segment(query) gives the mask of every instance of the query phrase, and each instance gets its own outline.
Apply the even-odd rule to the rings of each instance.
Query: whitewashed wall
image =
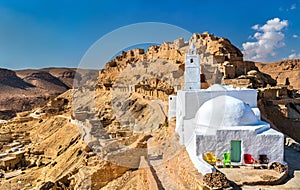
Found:
[[[261,133],[257,134],[256,131],[250,130],[218,130],[215,136],[208,136],[204,134],[196,134],[196,146],[197,144],[196,152],[197,156],[199,156],[206,152],[213,152],[218,158],[223,159],[223,152],[230,152],[231,144],[231,140],[241,140],[242,151],[241,160],[242,163],[243,159],[243,154],[247,153],[253,155],[254,159],[258,159],[260,154],[266,154],[271,162],[276,161],[283,162],[284,156],[284,138],[283,134],[276,131],[272,129],[269,129]]]
[[[201,157],[197,156],[196,151],[196,137],[195,132],[194,134],[189,142],[185,144],[186,148],[187,151],[191,160],[195,167],[198,171],[199,172],[203,175],[207,174],[208,173],[215,172],[216,170],[215,168],[202,159],[202,155]]]
[[[170,95],[169,98],[168,102],[169,102],[168,118],[169,121],[172,117],[176,117],[176,100],[177,96],[175,95]]]
[[[182,114],[185,120],[186,119],[190,119],[194,118],[196,113],[203,103],[204,103],[209,100],[218,96],[225,95],[231,96],[241,100],[248,104],[252,108],[256,108],[257,106],[257,91],[252,89],[249,89],[245,90],[239,90],[217,91],[200,90],[188,91],[178,91],[177,94],[177,104],[178,106],[178,101],[182,103],[181,107],[177,106],[177,108],[182,110]]]

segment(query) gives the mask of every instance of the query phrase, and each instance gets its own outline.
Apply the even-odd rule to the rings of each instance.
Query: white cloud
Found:
[[[299,38],[300,37],[296,34],[295,34],[291,37],[295,38]]]
[[[288,59],[300,59],[300,52],[298,55],[296,52],[292,52],[288,57]]]
[[[253,30],[258,30],[259,29],[259,25],[257,24],[251,27]]]
[[[282,12],[283,11],[289,12],[291,10],[296,10],[297,8],[297,4],[295,3],[293,4],[289,7],[282,7],[282,6],[277,9]],[[298,2],[300,2],[299,0]]]
[[[291,10],[295,10],[297,8],[296,5],[297,4],[292,4],[290,8]]]
[[[267,23],[262,26],[256,25],[252,26],[252,29],[256,30],[256,31],[252,38],[256,40],[257,41],[251,42],[246,42],[242,44],[244,56],[245,56],[245,59],[255,61],[267,61],[267,59],[271,56],[275,56],[276,54],[275,50],[284,46],[285,46],[284,42],[283,41],[285,36],[282,32],[282,30],[288,26],[288,21],[286,20],[281,20],[278,18],[273,18],[275,19],[268,20]]]

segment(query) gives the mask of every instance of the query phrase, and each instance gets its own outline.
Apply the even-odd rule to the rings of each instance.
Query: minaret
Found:
[[[196,47],[195,47],[193,42],[192,42],[189,48],[188,52],[185,57],[185,85],[184,89],[187,90],[196,90],[201,88],[200,72],[200,55],[198,54],[197,53]]]

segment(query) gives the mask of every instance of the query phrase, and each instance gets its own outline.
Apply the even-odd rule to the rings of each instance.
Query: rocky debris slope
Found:
[[[98,154],[92,151],[92,147],[93,143],[88,143],[83,140],[78,128],[71,119],[71,114],[70,109],[72,105],[72,91],[70,90],[55,99],[70,99],[64,106],[61,107],[60,111],[49,114],[45,110],[51,109],[57,103],[50,101],[46,107],[39,108],[38,115],[36,109],[29,113],[21,114],[23,119],[22,121],[17,118],[6,123],[0,126],[0,131],[10,130],[11,134],[18,134],[27,130],[27,136],[30,140],[30,144],[28,143],[22,148],[25,152],[25,159],[27,163],[23,168],[23,173],[8,180],[2,178],[0,185],[1,189],[13,188],[16,189],[31,189],[38,188],[45,189],[49,188],[64,189],[130,189],[135,188],[142,189],[160,189],[161,185],[167,190],[171,183],[180,189],[190,187],[201,188],[201,176],[195,171],[186,151],[178,145],[178,139],[174,138],[175,121],[154,128],[145,134],[138,132],[127,137],[122,135],[109,141],[116,143],[121,147],[125,146],[125,149],[117,148],[114,144],[106,147],[111,150],[104,153],[107,150],[102,149],[104,154]],[[160,143],[164,148],[159,148],[158,152],[164,152],[164,157],[161,163],[158,165],[153,162],[148,162],[148,168],[142,169],[132,169],[120,163],[118,159],[126,160],[140,164],[141,155],[138,155],[139,150],[143,150],[143,156],[148,159],[147,146],[155,148]],[[110,92],[97,92],[96,99],[98,107],[101,113],[110,109],[105,102],[112,99],[108,94]],[[132,113],[142,111],[136,106],[151,103],[138,97],[134,97],[135,103],[127,107]],[[144,112],[144,118],[148,118],[150,113]],[[114,156],[115,160],[118,164],[113,163],[110,156]],[[14,139],[19,141],[18,137],[23,138],[21,134]],[[4,137],[11,142],[10,136]],[[122,130],[122,125],[121,127],[114,130]],[[30,117],[30,121],[23,120]],[[148,146],[149,139],[152,139]],[[150,156],[154,156],[153,151]],[[101,103],[100,99],[105,101]]]
[[[217,172],[212,172],[214,173],[209,173],[204,176],[203,179],[203,180],[209,187],[214,188],[221,188],[229,186],[229,182],[225,175],[223,173]]]
[[[1,131],[9,130],[13,135],[21,133],[23,131],[28,131],[27,137],[30,137],[30,144],[23,145],[22,149],[25,153],[25,157],[26,163],[23,167],[23,174],[8,180],[1,180],[0,189],[20,189],[45,188],[49,186],[61,189],[73,189],[81,185],[80,181],[82,181],[88,176],[90,176],[91,185],[94,189],[98,189],[117,177],[121,176],[125,172],[130,168],[123,167],[113,164],[98,157],[92,152],[87,143],[81,140],[81,135],[77,126],[69,122],[71,117],[67,115],[60,115],[52,115],[49,118],[47,115],[43,115],[30,121],[20,122],[9,121],[9,122],[0,126]],[[20,140],[21,136],[19,135],[16,140]],[[89,173],[85,173],[86,169]],[[115,175],[110,174],[115,173]]]
[[[285,166],[279,162],[272,162],[274,163],[270,164],[269,169],[275,170],[277,172],[282,173],[287,171],[287,166]]]

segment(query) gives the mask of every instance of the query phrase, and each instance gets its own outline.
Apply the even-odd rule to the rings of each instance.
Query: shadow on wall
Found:
[[[280,111],[280,107],[276,105],[277,106],[263,106],[259,105],[260,108],[266,117],[272,121],[272,122],[276,127],[279,130],[286,135],[292,138],[299,143],[300,141],[300,129],[299,124],[300,126],[300,121],[298,120],[291,120],[284,116],[284,114]]]

